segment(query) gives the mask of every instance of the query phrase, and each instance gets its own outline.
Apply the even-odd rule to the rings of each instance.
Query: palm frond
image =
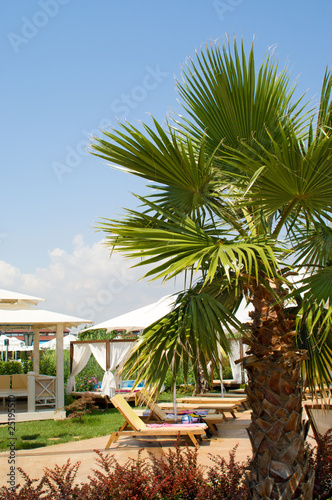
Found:
[[[291,243],[293,247],[295,256],[294,265],[300,265],[308,268],[311,272],[313,269],[323,267],[332,261],[332,227],[328,226],[323,221],[319,224],[302,224],[298,223],[289,233]]]
[[[332,127],[332,73],[327,68],[326,70],[323,81],[321,96],[318,114],[317,120],[316,137],[316,142],[320,142],[321,139],[327,135],[331,135]]]
[[[246,238],[236,239],[232,233],[208,224],[202,227],[193,220],[177,212],[171,212],[154,207],[165,217],[161,220],[152,215],[131,211],[131,216],[121,222],[115,221],[104,222],[100,227],[104,232],[108,233],[107,240],[110,245],[128,257],[144,259],[134,266],[153,265],[153,269],[147,272],[145,277],[154,276],[158,278],[170,279],[186,270],[191,269],[196,272],[204,270],[204,263],[209,262],[205,277],[206,281],[212,282],[219,268],[223,269],[229,278],[231,270],[238,278],[242,272],[249,276],[253,275],[257,278],[259,269],[263,266],[267,275],[273,276],[278,266],[275,254],[274,242],[255,238]]]
[[[267,55],[266,59],[256,72],[253,44],[247,58],[242,41],[240,50],[235,39],[233,51],[229,43],[221,48],[216,44],[211,47],[206,47],[197,54],[196,60],[189,60],[183,71],[183,81],[178,83],[178,91],[184,103],[184,107],[190,118],[182,120],[183,128],[199,141],[202,133],[206,134],[208,151],[212,151],[219,146],[221,140],[230,147],[241,148],[239,141],[248,141],[255,148],[262,144],[268,150],[271,144],[271,135],[276,139],[280,136],[279,122],[291,119],[294,128],[298,131],[303,127],[303,118],[305,114],[299,120],[300,111],[296,110],[301,99],[292,106],[291,101],[295,88],[289,86],[289,78],[286,70],[279,71],[278,65],[272,58],[271,54]],[[258,142],[251,141],[254,133]]]
[[[299,348],[307,351],[307,359],[303,361],[302,369],[304,385],[310,387],[312,391],[316,391],[317,386],[321,390],[322,395],[324,386],[330,386],[332,381],[331,377],[332,363],[332,330],[331,311],[326,309],[321,305],[304,301],[305,307],[299,310],[297,321],[297,332],[296,343]]]
[[[279,212],[282,223],[288,220],[302,216],[310,220],[321,220],[321,218],[328,218],[332,207],[332,189],[331,162],[332,136],[323,138],[319,145],[313,144],[304,154],[299,140],[291,127],[286,127],[281,133],[283,142],[277,143],[271,136],[271,141],[273,145],[273,151],[264,150],[264,156],[257,153],[248,143],[243,145],[247,152],[232,148],[228,148],[224,155],[224,161],[248,175],[252,179],[250,190],[247,189],[242,203],[246,206],[251,205],[257,209],[261,207],[266,215],[272,215]],[[282,226],[280,222],[277,234]]]

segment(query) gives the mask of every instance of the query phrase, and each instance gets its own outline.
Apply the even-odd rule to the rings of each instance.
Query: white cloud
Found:
[[[165,295],[176,291],[173,284],[150,283],[146,280],[138,281],[145,271],[144,269],[129,269],[133,261],[128,261],[115,252],[111,255],[102,240],[90,246],[85,243],[81,235],[76,235],[73,241],[73,252],[69,253],[62,249],[56,248],[49,252],[50,264],[44,268],[37,268],[34,273],[25,274],[7,262],[0,261],[0,288],[8,289],[42,297],[46,299],[46,303],[42,303],[39,307],[62,313],[70,314],[94,321],[95,324],[155,301]]]

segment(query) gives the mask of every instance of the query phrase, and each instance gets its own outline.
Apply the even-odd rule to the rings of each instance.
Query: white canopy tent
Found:
[[[78,343],[74,343],[73,366],[67,388],[68,393],[72,392],[74,385],[74,377],[81,371],[88,361],[90,354],[93,354],[100,365],[105,371],[104,377],[102,382],[101,393],[112,396],[117,386],[117,373],[120,371],[134,346],[135,340],[129,345],[119,340],[109,343],[110,353],[108,369],[103,367],[104,359],[108,360],[108,356],[104,354],[107,345],[97,347],[104,352],[97,354],[96,349],[91,341],[90,346],[81,344],[78,351],[77,348]],[[170,295],[162,297],[159,301],[134,310],[83,330],[106,329],[106,333],[116,330],[129,332],[136,331],[141,331],[170,312],[177,297]]]
[[[20,340],[19,339],[15,337],[7,336],[3,334],[3,335],[0,336],[0,350],[4,352],[7,348],[5,344],[5,340],[8,340],[8,349],[10,351],[15,351],[20,350],[25,347],[25,342]]]
[[[3,334],[4,335],[0,335],[0,357],[3,361],[3,359],[7,360],[8,354],[9,352],[12,353],[13,359],[17,359],[17,352],[25,350],[25,342],[18,339],[18,338],[10,336],[7,336]]]
[[[125,362],[128,358],[136,342],[135,339],[107,339],[103,340],[91,340],[70,342],[71,371],[66,390],[69,395],[75,388],[75,376],[79,374],[84,368],[88,362],[91,355],[92,354],[105,373],[102,381],[100,394],[113,397],[116,389],[119,384],[120,380],[118,372],[120,372]]]
[[[122,315],[116,317],[99,324],[93,326],[82,331],[94,329],[106,329],[106,333],[116,330],[124,330],[128,332],[142,330],[170,312],[175,301],[176,297],[171,295],[168,295],[163,297],[158,301],[147,306],[142,307]]]
[[[70,343],[75,341],[77,340],[77,336],[70,334],[69,334],[63,337],[63,348],[67,351],[70,347]],[[47,349],[51,349],[52,350],[56,349],[56,345],[57,343],[56,338],[53,338],[53,339],[40,345],[41,350]]]
[[[37,309],[37,304],[45,299],[23,294],[0,289],[0,331],[5,332],[17,327],[26,327],[30,328],[34,335],[33,364],[33,374],[39,374],[39,333],[42,328],[56,328],[56,362],[57,384],[57,395],[56,408],[63,408],[64,404],[64,374],[63,370],[64,366],[63,355],[63,329],[84,324],[90,323],[91,321],[80,318],[44,310]]]
[[[147,306],[140,308],[134,310],[106,321],[82,331],[97,329],[104,329],[108,332],[115,330],[124,330],[128,332],[142,330],[167,314],[171,311],[176,299],[176,295],[168,295],[163,297],[158,301]],[[245,375],[241,364],[237,364],[234,362],[246,353],[241,342],[232,341],[232,352],[229,357],[231,367],[234,381],[241,384],[245,379]],[[243,300],[236,315],[238,320],[243,323],[252,321],[248,314],[252,307],[251,305],[247,306],[245,300]],[[237,330],[233,330],[235,334]],[[221,362],[221,354],[220,359]]]

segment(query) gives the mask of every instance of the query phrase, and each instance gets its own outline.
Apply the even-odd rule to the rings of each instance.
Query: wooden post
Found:
[[[110,339],[107,339],[106,342],[106,370],[107,372],[110,368]]]
[[[242,338],[240,338],[239,342],[240,358],[242,359],[244,355],[243,344]],[[244,370],[243,361],[241,361],[241,384],[244,384],[245,382],[245,377]]]
[[[34,334],[34,338],[33,342],[34,346],[33,353],[33,370],[35,374],[39,374],[39,362],[40,358],[39,349],[39,328],[35,326],[34,326],[33,330]]]
[[[28,372],[28,385],[27,383],[28,391],[28,412],[35,412],[35,376],[34,372]]]
[[[70,346],[70,376],[72,372],[73,363],[74,347],[73,343],[71,341]]]
[[[56,397],[56,408],[61,410],[64,406],[64,361],[63,338],[63,324],[57,324],[56,327],[56,371],[57,381],[56,388],[57,386]]]

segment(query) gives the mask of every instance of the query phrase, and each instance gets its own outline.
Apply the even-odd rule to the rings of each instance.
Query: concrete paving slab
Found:
[[[63,444],[55,444],[47,447],[28,450],[20,450],[15,452],[15,468],[20,467],[32,478],[41,479],[45,467],[53,469],[55,465],[64,465],[69,458],[72,464],[81,461],[76,479],[77,483],[85,482],[88,476],[93,474],[92,469],[98,469],[96,462],[97,455],[94,450],[98,450],[113,455],[121,465],[125,464],[129,458],[136,459],[138,455],[138,451],[142,449],[141,458],[148,457],[150,453],[159,458],[170,448],[174,447],[174,440],[157,438],[139,439],[127,437],[119,439],[109,450],[105,450],[109,435],[85,440],[79,440]],[[250,424],[250,410],[237,413],[237,419],[231,419],[218,425],[218,437],[204,438],[198,452],[198,462],[205,466],[213,465],[209,455],[219,455],[228,459],[230,451],[237,445],[236,457],[237,461],[244,461],[252,456],[251,447],[246,429]],[[0,453],[0,485],[6,485],[9,468],[9,451]],[[16,483],[22,483],[22,477],[16,469]],[[314,446],[314,440],[309,438],[309,442]]]

